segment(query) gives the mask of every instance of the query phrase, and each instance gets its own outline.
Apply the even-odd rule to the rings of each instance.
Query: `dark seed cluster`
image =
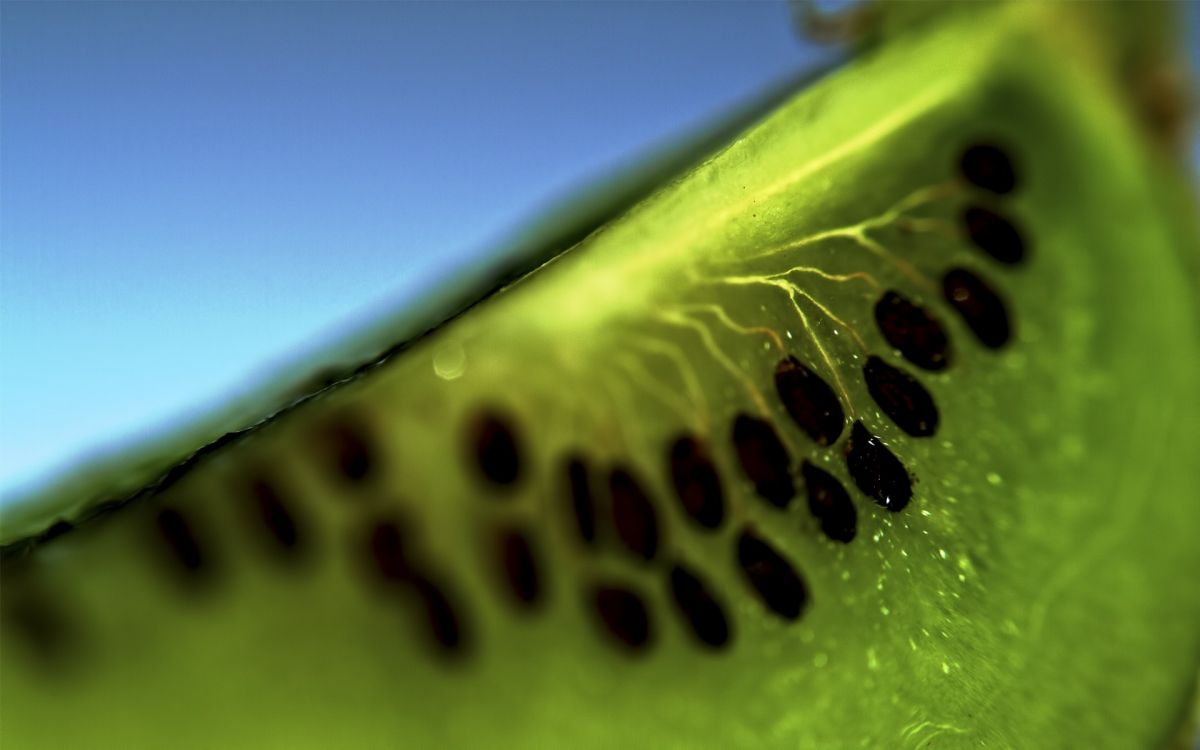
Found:
[[[947,270],[942,280],[944,298],[954,311],[959,315],[981,344],[988,348],[997,349],[1008,343],[1012,335],[1010,317],[1001,295],[980,274],[965,268],[958,267]],[[961,219],[965,233],[972,245],[988,259],[1006,266],[1016,266],[1028,258],[1027,244],[1016,222],[1005,215],[998,206],[972,203],[964,208]],[[961,173],[968,183],[994,196],[1008,196],[1019,184],[1012,160],[1005,149],[995,144],[980,143],[965,149],[960,160]]]
[[[613,548],[658,575],[680,624],[700,646],[718,651],[732,643],[734,628],[719,595],[696,568],[678,559],[667,537],[669,508],[658,504],[647,483],[628,465],[594,466],[583,450],[567,455],[556,469],[559,500],[571,537],[593,553]],[[885,417],[911,438],[928,438],[938,431],[941,419],[934,397],[917,375],[947,371],[962,353],[952,347],[947,327],[929,305],[890,288],[874,303],[874,322],[887,345],[916,371],[891,363],[885,353],[868,355],[860,373],[867,392]],[[902,512],[913,500],[913,479],[895,451],[853,414],[846,440],[847,406],[823,376],[791,354],[778,362],[771,374],[780,405],[798,429],[820,449],[844,443],[828,457],[843,460],[845,474],[861,494],[889,512]],[[753,492],[773,508],[787,508],[795,497],[799,478],[809,514],[827,540],[846,545],[856,538],[859,514],[835,464],[801,456],[798,467],[771,419],[738,412],[728,426],[729,448]],[[448,580],[429,568],[412,549],[413,532],[398,518],[371,522],[357,547],[373,582],[391,597],[423,612],[429,642],[442,653],[464,653],[471,643],[464,613]],[[989,197],[964,208],[961,217],[966,236],[988,259],[1007,267],[1027,260],[1027,246],[1016,223],[994,205],[1019,186],[1018,175],[1005,149],[983,142],[967,148],[958,160],[963,179]],[[701,435],[678,434],[665,446],[663,471],[677,511],[696,532],[718,531],[730,517],[726,489],[713,449]],[[809,586],[785,553],[759,532],[745,525],[733,531],[733,551],[727,559],[764,611],[787,622],[798,619],[810,604]],[[496,496],[509,496],[531,470],[510,415],[485,407],[465,424],[466,450],[472,472]],[[531,612],[542,606],[549,592],[533,529],[501,522],[488,549],[496,585],[512,608]],[[587,584],[584,599],[606,639],[631,653],[643,653],[655,640],[657,630],[647,598],[629,583],[608,578]],[[953,266],[942,277],[944,301],[985,348],[999,349],[1013,337],[1005,301],[976,271]],[[311,543],[310,528],[268,477],[260,473],[246,481],[246,522],[265,546],[290,559]],[[345,420],[322,430],[324,464],[337,481],[361,485],[377,471],[380,456],[363,426]],[[160,507],[153,521],[160,548],[187,580],[208,578],[213,558],[190,521],[175,507]]]

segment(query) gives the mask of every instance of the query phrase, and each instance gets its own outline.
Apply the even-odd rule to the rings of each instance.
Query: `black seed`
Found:
[[[402,530],[397,524],[389,521],[382,521],[374,525],[370,530],[368,540],[370,559],[374,571],[386,582],[407,582],[414,578],[415,572],[406,554]]]
[[[885,340],[909,361],[925,370],[938,371],[947,367],[950,361],[949,342],[942,324],[924,308],[911,302],[897,292],[888,290],[877,303],[874,310],[875,320]]]
[[[669,470],[676,494],[686,513],[703,528],[713,529],[719,527],[724,517],[724,497],[719,475],[704,445],[698,440],[689,436],[682,436],[672,444],[669,454]]]
[[[608,634],[630,649],[639,650],[649,644],[652,635],[648,612],[642,600],[635,594],[622,588],[605,586],[597,588],[593,594],[593,603]]]
[[[502,565],[506,580],[517,601],[525,605],[531,605],[537,602],[540,591],[540,583],[537,568],[532,550],[525,536],[517,531],[502,532],[500,539],[500,552]]]
[[[191,527],[182,514],[173,508],[163,508],[157,513],[155,521],[160,538],[168,547],[174,560],[189,574],[195,576],[202,573],[205,565],[205,560]]]
[[[789,356],[777,363],[775,371],[775,383],[778,394],[787,411],[800,428],[819,445],[826,446],[836,442],[843,429],[845,418],[843,409],[833,390],[820,376],[793,357]]]
[[[444,591],[410,560],[405,548],[404,532],[397,522],[385,520],[376,523],[370,527],[367,542],[369,561],[375,575],[385,584],[390,592],[415,596],[423,610],[430,635],[443,652],[449,653],[463,650],[467,639],[459,618]]]
[[[494,413],[485,413],[477,421],[474,427],[472,443],[477,464],[483,476],[492,483],[503,486],[510,485],[518,480],[520,473],[520,460],[518,442],[506,419]]]
[[[265,480],[259,479],[252,482],[251,491],[254,498],[258,519],[261,528],[268,532],[276,545],[283,550],[296,551],[299,547],[300,537],[295,519],[284,504],[273,486]]]
[[[771,424],[763,420],[742,414],[735,418],[732,437],[743,472],[754,485],[757,493],[777,507],[786,507],[796,493],[789,468],[790,459],[785,448]]]
[[[960,159],[960,166],[963,176],[971,183],[985,190],[998,194],[1007,194],[1016,188],[1016,177],[1011,160],[1007,153],[996,145],[983,143],[974,145],[965,150]]]
[[[586,464],[579,457],[573,457],[568,460],[567,469],[573,513],[580,538],[586,543],[593,544],[596,539],[596,511]]]
[[[77,624],[61,610],[54,599],[41,593],[32,593],[27,591],[19,594],[7,594],[4,598],[0,631],[17,635],[43,667],[56,668],[67,666],[76,649],[78,642],[76,630]],[[11,580],[5,585],[12,586]]]
[[[968,206],[963,213],[963,221],[970,238],[975,245],[999,262],[1010,265],[1018,263],[1025,257],[1025,243],[1020,233],[1010,221],[992,210],[979,206]]]
[[[832,540],[848,543],[856,536],[856,511],[847,492],[839,481],[832,475],[807,461],[802,464],[801,472],[804,479],[810,512],[818,520],[825,535]]]
[[[368,476],[372,467],[371,451],[363,431],[347,422],[331,425],[327,433],[327,439],[332,451],[334,465],[339,475],[352,482],[360,482]]]
[[[906,372],[887,363],[877,356],[871,355],[863,369],[865,381],[870,394],[882,411],[907,433],[915,437],[926,437],[935,434],[939,421],[939,414],[931,395],[918,381]]]
[[[847,467],[859,490],[890,511],[896,512],[901,510],[910,502],[912,495],[911,478],[901,462],[883,443],[880,439],[868,432],[859,420],[852,427],[851,437],[846,450]]]
[[[967,269],[955,268],[947,272],[943,278],[943,291],[946,299],[956,310],[981,343],[988,348],[998,349],[1009,341],[1011,334],[1009,318],[1004,304],[996,293],[979,277]]]
[[[675,604],[688,622],[693,632],[700,641],[715,648],[724,647],[729,642],[730,632],[728,622],[722,609],[698,577],[677,564],[670,573],[671,591]]]
[[[446,653],[462,651],[466,645],[465,632],[453,607],[442,589],[422,575],[413,580],[413,587],[424,608],[430,633],[439,647]]]
[[[654,510],[645,492],[630,473],[618,467],[610,475],[609,483],[614,526],[618,537],[623,545],[636,556],[646,560],[654,559],[658,546],[658,527]]]
[[[788,620],[794,620],[800,615],[806,604],[808,595],[805,584],[789,562],[778,553],[764,540],[745,530],[738,540],[737,556],[738,562],[749,583],[769,610]]]

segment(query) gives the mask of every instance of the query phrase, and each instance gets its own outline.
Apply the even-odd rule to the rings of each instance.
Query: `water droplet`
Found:
[[[994,486],[998,486],[1002,484],[1003,480],[1001,476],[998,473],[992,472],[987,474],[986,478],[989,484]]]
[[[433,356],[433,367],[436,375],[445,380],[456,380],[465,373],[466,365],[466,353],[459,344],[449,344],[440,348]]]

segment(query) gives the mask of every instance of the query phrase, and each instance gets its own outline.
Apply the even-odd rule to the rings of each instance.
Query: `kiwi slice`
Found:
[[[251,428],[176,454],[172,468],[138,458],[5,512],[1,737],[6,747],[428,747],[1156,747],[1170,742],[1186,719],[1200,655],[1198,452],[1200,353],[1194,221],[1157,139],[1129,102],[1129,77],[1146,66],[1155,6],[985,4],[885,11],[878,42],[848,66],[788,100],[681,177],[445,323]]]

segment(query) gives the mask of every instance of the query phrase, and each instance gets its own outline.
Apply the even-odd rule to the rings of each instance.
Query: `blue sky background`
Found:
[[[796,41],[784,3],[514,3],[496,4],[338,3],[3,3],[0,74],[3,95],[0,136],[0,494],[74,461],[89,449],[179,421],[239,390],[287,357],[318,346],[378,311],[396,306],[462,265],[476,262],[496,241],[561,193],[726,109],[813,60],[821,52]]]
[[[68,464],[98,446],[133,438],[205,410],[283,362],[418,294],[436,280],[485,256],[492,244],[562,193],[715,115],[828,54],[795,39],[785,3],[228,3],[3,2],[0,31],[0,495]]]

